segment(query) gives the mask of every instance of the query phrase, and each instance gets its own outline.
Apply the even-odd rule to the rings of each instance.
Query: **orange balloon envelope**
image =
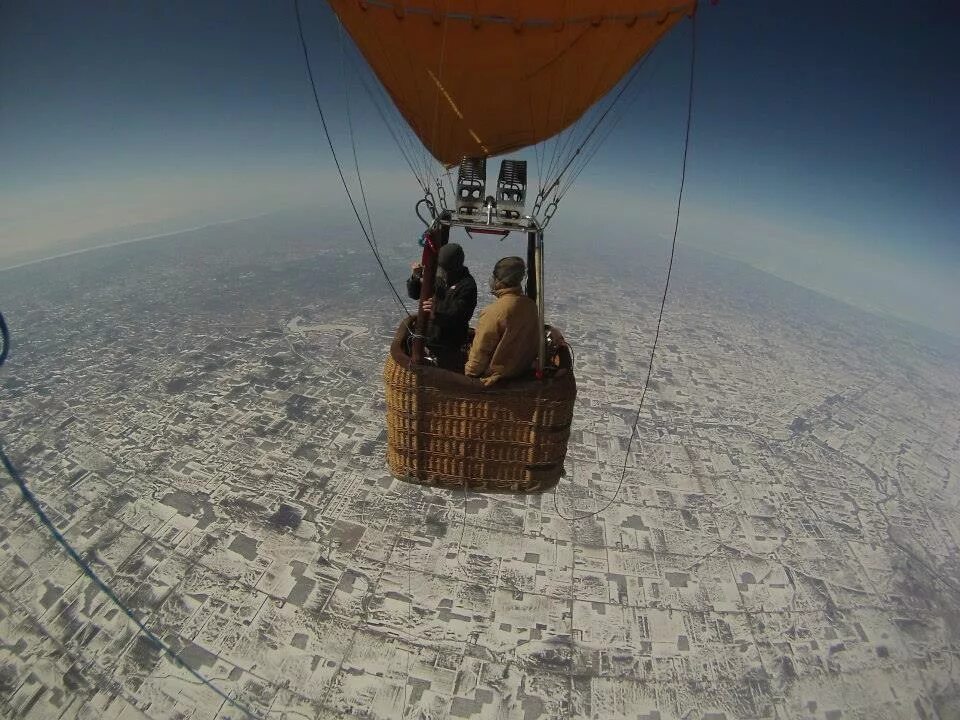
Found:
[[[572,124],[613,87],[678,21],[695,10],[695,0],[386,0],[328,0],[413,131],[437,160],[450,167],[466,156],[489,156],[505,153],[548,139]]]

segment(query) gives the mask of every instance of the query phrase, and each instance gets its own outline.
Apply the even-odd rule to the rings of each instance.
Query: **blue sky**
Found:
[[[697,92],[681,241],[731,256],[848,301],[960,335],[960,202],[960,154],[956,135],[960,122],[960,53],[951,33],[960,20],[960,9],[951,2],[808,2],[723,0],[715,7],[704,2],[698,21]],[[305,78],[291,2],[138,2],[134,3],[4,2],[0,7],[0,256],[0,268],[29,248],[33,254],[55,254],[79,236],[138,226],[192,224],[312,202],[335,214],[346,211]],[[679,172],[689,53],[689,23],[684,23],[658,48],[640,77],[637,98],[568,198],[552,226],[560,236],[576,234],[579,221],[608,224],[610,236],[659,240],[669,232]],[[362,167],[374,198],[374,217],[410,206],[418,190],[388,135],[354,80],[351,89]],[[344,156],[349,156],[344,103],[343,62],[335,23],[325,3],[304,1],[304,17],[323,98]]]

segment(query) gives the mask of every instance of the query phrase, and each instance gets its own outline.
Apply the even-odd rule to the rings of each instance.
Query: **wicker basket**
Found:
[[[494,492],[535,492],[551,488],[561,477],[571,425],[576,387],[569,350],[560,350],[557,370],[541,381],[531,377],[502,382],[488,388],[476,379],[426,365],[413,365],[406,349],[410,321],[403,322],[397,332],[384,368],[388,438],[387,459],[391,472],[400,479],[426,485]]]

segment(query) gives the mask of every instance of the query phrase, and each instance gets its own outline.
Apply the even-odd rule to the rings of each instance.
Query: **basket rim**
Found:
[[[554,374],[539,380],[529,375],[498,382],[491,386],[484,385],[480,379],[469,377],[457,372],[428,365],[416,365],[405,349],[407,339],[411,333],[412,324],[416,322],[416,315],[410,315],[400,323],[390,347],[390,358],[400,367],[420,376],[422,390],[436,389],[445,394],[456,392],[467,396],[515,395],[529,398],[532,394],[551,395],[555,393],[565,397],[575,385],[572,358],[567,347],[560,350],[560,369]]]

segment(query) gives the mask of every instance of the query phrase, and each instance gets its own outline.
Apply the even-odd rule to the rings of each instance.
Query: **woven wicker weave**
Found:
[[[561,350],[558,370],[541,381],[532,378],[507,381],[488,388],[477,380],[430,366],[412,364],[405,348],[409,330],[408,320],[397,331],[384,370],[388,436],[387,459],[391,472],[401,479],[433,486],[495,492],[536,492],[555,485],[562,473],[576,397],[576,386],[569,351]]]

